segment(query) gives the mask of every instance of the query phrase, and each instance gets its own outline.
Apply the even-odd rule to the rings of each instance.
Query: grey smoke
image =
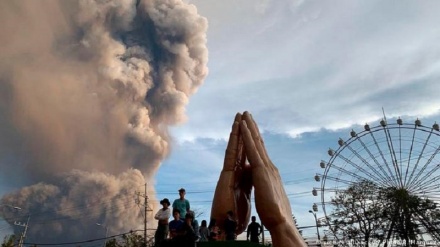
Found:
[[[198,15],[196,7],[178,0],[86,0],[82,1],[0,1],[0,105],[0,179],[5,183],[26,187],[4,196],[0,202],[27,208],[35,216],[28,240],[82,239],[88,235],[96,235],[96,221],[111,223],[114,232],[138,228],[143,220],[139,210],[134,208],[134,190],[142,190],[142,184],[152,179],[160,164],[170,151],[170,138],[167,132],[167,126],[182,123],[185,119],[185,108],[190,96],[197,91],[207,74],[206,19]],[[3,217],[12,218],[13,212],[3,209]],[[44,216],[54,219],[59,218],[45,223]],[[64,208],[71,208],[66,214]]]

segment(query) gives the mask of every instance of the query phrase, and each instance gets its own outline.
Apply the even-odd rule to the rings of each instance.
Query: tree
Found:
[[[383,239],[383,227],[385,224],[385,219],[381,215],[381,208],[384,206],[378,198],[379,190],[378,186],[371,181],[364,180],[354,184],[345,190],[336,194],[330,203],[334,206],[334,210],[328,219],[330,222],[330,228],[335,236],[336,239],[343,240],[349,240],[352,242],[345,241],[350,245],[356,245],[361,243],[368,247],[371,238],[379,239]]]
[[[15,235],[9,235],[5,236],[2,245],[1,243],[1,247],[14,247],[15,245],[15,243],[17,239]]]
[[[387,242],[389,241],[393,232],[400,239],[405,241],[406,246],[410,246],[411,242],[415,242],[419,240],[420,236],[427,233],[434,237],[435,239],[440,240],[439,231],[438,227],[435,223],[439,218],[440,214],[436,204],[431,200],[417,196],[412,194],[405,188],[390,187],[380,190],[381,195],[380,197],[384,202],[384,216],[388,219],[389,223],[387,238]],[[423,228],[426,232],[422,232]]]
[[[117,239],[113,238],[111,239],[106,242],[106,247],[143,247],[144,245],[144,239],[143,235],[136,234],[135,232],[131,232],[127,234],[123,234],[120,238]],[[152,239],[152,238],[147,241],[147,246],[153,246]]]
[[[201,217],[205,213],[203,209],[199,208],[195,208],[191,210],[194,212],[194,216],[196,219]]]
[[[410,246],[414,243],[421,239],[423,234],[429,234],[435,239],[440,240],[440,211],[437,207],[436,203],[411,192],[404,188],[392,187],[380,187],[372,181],[363,180],[353,184],[345,190],[338,192],[330,203],[335,207],[329,218],[330,223],[330,227],[337,240],[346,240],[348,245],[358,245],[369,246],[369,242],[374,238],[378,246],[387,246],[390,241],[395,239],[404,241],[406,246]]]

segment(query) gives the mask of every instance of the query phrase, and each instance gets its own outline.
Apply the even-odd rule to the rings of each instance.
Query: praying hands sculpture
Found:
[[[215,191],[211,213],[211,218],[216,220],[218,226],[222,229],[226,217],[226,212],[230,211],[234,212],[237,223],[236,235],[242,233],[246,228],[250,218],[251,208],[251,194],[252,188],[254,188],[255,204],[257,212],[264,226],[270,231],[273,247],[297,247],[307,246],[295,225],[293,219],[290,204],[284,189],[278,170],[269,158],[257,125],[250,114],[247,111],[242,114],[238,113],[235,117],[225,155],[224,165]]]

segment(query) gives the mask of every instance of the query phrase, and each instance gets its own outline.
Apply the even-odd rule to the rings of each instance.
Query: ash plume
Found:
[[[3,197],[0,203],[23,207],[33,215],[27,240],[76,240],[97,234],[95,222],[106,222],[115,233],[138,228],[142,222],[140,211],[134,207],[134,190],[141,191],[144,181],[151,181],[161,162],[170,151],[170,138],[167,132],[167,126],[182,123],[185,119],[185,108],[190,96],[198,90],[207,74],[206,19],[198,15],[196,7],[179,0],[85,0],[79,1],[0,1],[0,116],[0,180],[16,187],[27,186]],[[2,212],[4,219],[14,219],[14,212],[3,207]]]

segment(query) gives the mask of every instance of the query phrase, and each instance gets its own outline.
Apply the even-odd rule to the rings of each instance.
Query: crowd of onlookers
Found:
[[[217,241],[221,239],[232,241],[236,239],[236,235],[235,231],[237,227],[237,223],[235,219],[232,211],[227,212],[227,218],[224,223],[224,232],[220,232],[219,227],[217,227],[215,219],[211,219],[208,227],[206,220],[202,220],[200,227],[195,217],[194,212],[190,210],[190,202],[185,198],[186,192],[184,188],[178,190],[179,194],[179,198],[175,200],[172,205],[172,215],[173,219],[169,221],[171,216],[170,201],[166,198],[160,201],[162,208],[156,213],[155,218],[158,222],[158,226],[155,235],[155,246],[158,247],[172,246],[176,243],[179,243],[179,246],[193,246],[196,241],[204,242],[209,241]],[[259,242],[258,236],[262,233],[262,226],[256,222],[255,215],[252,218],[252,223],[248,225],[247,239],[253,242]]]

